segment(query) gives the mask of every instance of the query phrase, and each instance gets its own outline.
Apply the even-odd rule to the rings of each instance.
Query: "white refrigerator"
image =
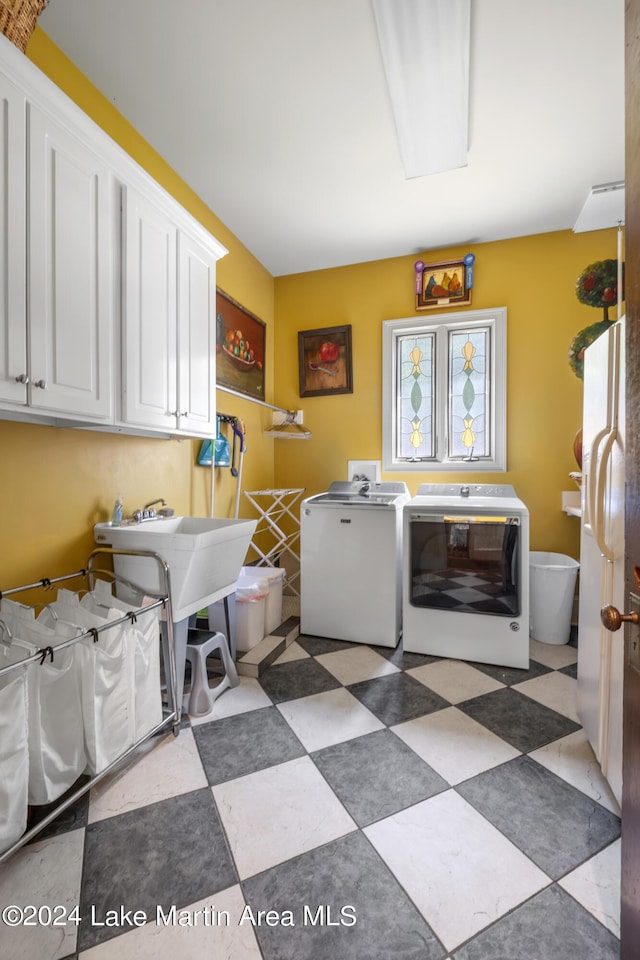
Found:
[[[625,368],[624,317],[608,329],[585,350],[584,367],[583,447],[581,512],[580,577],[578,630],[578,712],[587,736],[618,804],[622,794],[622,716],[623,694],[623,631],[612,633],[601,625],[600,609],[608,603],[621,610],[625,609],[624,572],[624,414]]]

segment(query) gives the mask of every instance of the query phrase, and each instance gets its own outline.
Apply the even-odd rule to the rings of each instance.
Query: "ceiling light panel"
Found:
[[[407,179],[425,176],[467,165],[469,96],[470,0],[372,0],[386,77],[397,133],[401,157]]]

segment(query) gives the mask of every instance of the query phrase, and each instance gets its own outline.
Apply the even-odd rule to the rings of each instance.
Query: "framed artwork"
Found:
[[[353,393],[352,366],[351,325],[303,331],[298,332],[299,376],[299,393],[302,397]]]
[[[266,324],[248,311],[218,288],[216,294],[216,380],[217,384],[258,399],[265,399],[265,366]]]
[[[474,254],[468,254],[463,259],[426,264],[421,260],[415,261],[415,278],[416,310],[468,305],[471,303],[471,290],[473,286],[473,263],[475,259]]]

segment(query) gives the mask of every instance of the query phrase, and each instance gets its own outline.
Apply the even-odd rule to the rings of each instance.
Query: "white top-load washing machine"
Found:
[[[409,498],[408,487],[400,482],[335,481],[327,492],[307,498],[301,505],[300,538],[301,632],[341,640],[391,647],[395,647],[401,632],[402,616],[402,508]]]
[[[403,649],[407,651],[513,667],[527,668],[529,664],[529,516],[527,508],[511,485],[421,484],[415,497],[404,506],[403,617]]]

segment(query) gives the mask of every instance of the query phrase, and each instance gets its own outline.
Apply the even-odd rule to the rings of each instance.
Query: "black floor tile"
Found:
[[[269,633],[272,636],[283,637],[287,637],[290,632],[299,626],[299,617],[295,616],[291,616],[277,627]]]
[[[620,948],[618,939],[556,884],[547,888],[483,932],[453,954],[454,960],[543,960],[619,960]]]
[[[194,736],[209,784],[214,785],[305,755],[306,751],[276,707],[267,707],[192,727]]]
[[[410,720],[450,706],[449,702],[406,673],[396,673],[347,686],[347,689],[377,717],[388,726]]]
[[[457,786],[456,790],[546,873],[554,879],[558,879],[620,836],[620,819],[590,798],[527,756],[521,756]]]
[[[523,669],[496,665],[470,661],[470,665],[492,677],[506,686],[510,686],[552,672],[552,668],[530,659],[529,669]]]
[[[448,783],[396,736],[388,730],[381,730],[370,734],[325,748],[312,754],[312,758],[357,824],[362,827],[432,796],[448,788]]]
[[[308,658],[272,666],[261,676],[259,681],[263,689],[275,704],[316,694],[340,687],[341,685],[335,677],[313,658]]]
[[[442,960],[447,954],[426,922],[363,835],[358,831],[242,882],[245,899],[254,911],[262,909],[291,910],[296,926],[256,927],[255,931],[265,960],[381,960],[392,957],[404,960]],[[319,916],[319,908],[324,908],[325,925],[309,923],[309,918]],[[349,926],[340,924],[341,908],[345,911],[342,918],[349,922],[355,916],[356,922]],[[328,909],[332,925],[327,924]],[[308,910],[305,924],[305,905]]]
[[[522,752],[529,752],[581,728],[579,724],[517,691],[508,687],[459,703],[458,708]]]
[[[89,802],[89,793],[87,792],[62,812],[36,835],[31,842],[38,842],[49,837],[61,834],[87,825]],[[83,774],[78,781],[57,800],[46,805],[31,806],[28,821],[28,829],[34,827],[41,821],[62,802],[87,783],[90,778]]]
[[[103,920],[108,910],[141,910],[154,920],[158,904],[165,909],[174,904],[180,907],[208,897],[236,883],[237,877],[210,788],[205,788],[90,824],[86,829],[80,913],[83,918],[78,934],[78,951],[126,932],[122,926],[106,927],[90,922],[93,908],[95,920]]]
[[[297,639],[297,643],[312,657],[328,653],[336,652],[355,647],[360,645],[351,642],[316,636],[304,634],[300,634]]]
[[[394,648],[377,647],[373,648],[401,670],[407,670],[440,660],[442,657],[404,651],[402,641]]]
[[[574,663],[560,669],[558,672],[565,674],[577,680],[577,663]]]

